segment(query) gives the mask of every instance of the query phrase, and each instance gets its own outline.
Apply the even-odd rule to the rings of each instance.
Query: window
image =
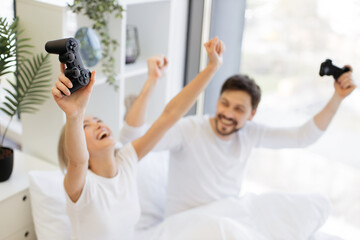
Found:
[[[319,65],[328,58],[332,59],[334,64],[341,67],[348,63],[354,68],[353,77],[359,86],[360,46],[360,2],[353,0],[248,0],[247,5],[242,54],[241,71],[256,79],[264,92],[255,121],[275,126],[295,126],[304,122],[321,110],[330,98],[334,90],[332,77],[319,77]],[[360,194],[358,188],[360,181],[360,91],[357,89],[344,101],[329,128],[321,139],[311,147],[301,150],[255,151],[256,160],[250,163],[248,178],[269,187],[290,191],[305,192],[313,191],[321,192],[329,197],[333,205],[333,213],[328,230],[346,239],[360,239]]]

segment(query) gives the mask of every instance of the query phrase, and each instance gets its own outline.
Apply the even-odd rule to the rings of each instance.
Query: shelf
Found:
[[[72,4],[72,1],[68,0],[59,0],[55,1],[51,0],[35,0],[36,2],[41,3],[57,6],[62,7],[67,7],[67,4]]]
[[[125,72],[124,76],[125,78],[129,78],[144,74],[146,74],[148,70],[147,67],[147,61],[144,59],[139,58],[135,63],[130,64],[126,64],[125,67]]]
[[[119,2],[121,5],[124,4],[129,5],[142,4],[147,3],[162,2],[169,2],[169,0],[123,0],[119,0]]]
[[[144,59],[139,59],[134,63],[125,65],[125,70],[124,77],[125,79],[138,76],[141,75],[146,74],[148,70],[147,67],[147,61]],[[96,79],[95,86],[101,85],[106,83],[107,78],[104,74],[99,71],[97,71],[96,74]],[[115,77],[117,78],[117,79],[121,77],[119,76]]]
[[[103,74],[100,72],[96,72],[95,77],[95,86],[104,84],[105,82],[106,84],[107,77]]]
[[[97,86],[105,84],[107,84],[106,79],[107,81],[107,76],[106,76],[102,73],[98,71],[97,73],[96,71],[95,77],[96,75],[95,80],[95,84],[93,85]],[[115,77],[116,81],[119,81],[119,75]]]

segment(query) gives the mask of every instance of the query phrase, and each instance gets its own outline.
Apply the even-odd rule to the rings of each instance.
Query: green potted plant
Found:
[[[13,81],[7,79],[8,87],[3,87],[5,96],[3,101],[0,105],[0,110],[10,118],[4,132],[0,132],[2,136],[0,144],[0,182],[5,181],[9,178],[12,172],[13,164],[13,149],[5,147],[3,145],[6,134],[12,119],[17,116],[24,113],[33,113],[37,110],[36,106],[43,103],[47,97],[47,93],[50,91],[51,81],[49,78],[51,69],[48,54],[42,54],[33,55],[30,51],[32,46],[28,44],[29,38],[20,38],[22,31],[19,31],[19,22],[16,18],[11,24],[4,18],[0,17],[0,82],[3,86],[3,76],[13,77]]]
[[[116,76],[114,69],[115,64],[115,60],[113,54],[119,45],[117,41],[110,36],[108,26],[108,19],[111,14],[116,18],[121,18],[124,10],[122,6],[118,4],[118,0],[105,0],[101,1],[95,0],[74,0],[73,4],[69,4],[68,6],[74,13],[78,14],[82,14],[89,18],[92,22],[92,27],[99,35],[101,40],[102,50],[102,69],[103,73],[107,76],[107,83],[117,88],[115,76]]]

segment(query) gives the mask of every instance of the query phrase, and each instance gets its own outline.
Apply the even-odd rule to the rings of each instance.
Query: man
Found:
[[[235,75],[226,80],[222,87],[217,104],[216,115],[212,117],[206,116],[190,116],[182,119],[165,135],[155,148],[155,150],[170,150],[170,157],[168,179],[167,201],[165,215],[167,216],[228,197],[235,197],[239,195],[249,155],[254,147],[277,148],[304,147],[314,143],[323,133],[327,128],[339,107],[341,103],[355,88],[350,71],[341,75],[334,84],[335,92],[325,107],[311,119],[301,126],[292,128],[274,128],[259,124],[252,121],[261,97],[261,91],[258,85],[250,78],[244,75]],[[131,126],[125,125],[124,129],[131,130]]]

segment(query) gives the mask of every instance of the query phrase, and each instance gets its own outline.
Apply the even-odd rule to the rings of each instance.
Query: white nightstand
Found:
[[[36,239],[36,237],[32,217],[30,204],[29,187],[28,172],[32,170],[55,170],[59,168],[55,165],[51,164],[39,159],[15,150],[14,153],[14,167],[13,172],[9,180],[4,182],[0,183],[0,240],[5,240]]]

